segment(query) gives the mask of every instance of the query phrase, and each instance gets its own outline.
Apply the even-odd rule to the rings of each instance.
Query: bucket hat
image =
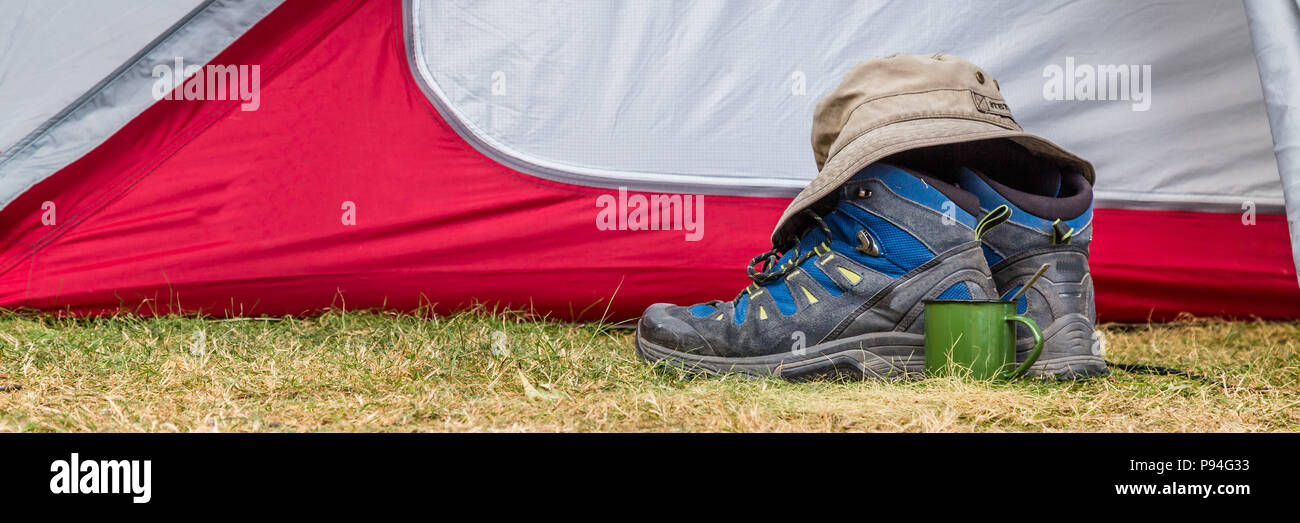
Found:
[[[1090,183],[1094,181],[1094,170],[1090,163],[1048,140],[1023,131],[1014,119],[995,79],[975,64],[954,56],[940,53],[925,56],[902,54],[870,59],[851,68],[838,87],[820,100],[815,109],[811,140],[819,174],[788,206],[773,231],[772,242],[779,248],[788,247],[809,224],[803,211],[829,195],[864,167],[894,154],[924,147],[999,139],[1011,140],[1024,148],[1026,153],[1057,164],[1064,170],[1080,172]]]

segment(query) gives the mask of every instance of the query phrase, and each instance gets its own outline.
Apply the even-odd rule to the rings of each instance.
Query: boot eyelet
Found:
[[[875,257],[879,257],[880,255],[879,247],[867,231],[865,229],[857,231],[857,239],[859,240],[859,244],[856,248],[856,250],[864,254]]]
[[[872,192],[870,190],[863,188],[859,188],[857,194],[857,198],[868,198],[872,196]]]

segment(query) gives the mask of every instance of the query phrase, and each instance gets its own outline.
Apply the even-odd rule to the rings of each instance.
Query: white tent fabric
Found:
[[[82,1],[70,0],[10,1],[0,3],[0,70],[0,99],[8,102],[0,104],[0,152],[5,151],[67,106],[191,11],[201,0]]]
[[[164,7],[124,0],[108,0],[99,2],[49,3],[32,1],[0,4],[0,21],[10,15],[19,22],[8,39],[0,39],[0,97],[32,95],[32,108],[13,107],[25,104],[0,104],[0,137],[22,136],[0,153],[0,208],[7,204],[30,187],[84,155],[153,104],[154,66],[174,64],[178,57],[187,65],[204,65],[280,4],[283,0],[206,1],[197,6],[189,0]],[[111,12],[148,19],[148,24],[134,24],[134,18],[119,19]],[[68,38],[54,39],[44,32],[49,25]],[[166,16],[149,11],[150,5],[162,10]],[[89,50],[97,44],[107,49],[103,51]],[[44,93],[34,96],[34,88]]]
[[[569,10],[555,2],[474,2],[414,0],[409,9],[414,67],[442,112],[484,152],[525,172],[577,183],[711,193],[792,195],[816,175],[809,139],[813,107],[851,65],[870,57],[895,53],[951,53],[973,61],[994,74],[1021,124],[1094,162],[1101,205],[1241,212],[1243,201],[1254,202],[1259,212],[1282,212],[1283,196],[1245,10],[1241,3],[1212,1],[1147,3],[1126,0],[956,3],[942,0],[799,2],[603,2]],[[1105,100],[1048,99],[1052,71],[1095,71],[1092,92],[1109,87],[1098,66],[1136,66],[1138,91],[1150,98]]]
[[[1292,243],[1293,257],[1300,275],[1300,67],[1300,1],[1266,0],[1250,0],[1246,4],[1269,116],[1277,159],[1282,178]]]

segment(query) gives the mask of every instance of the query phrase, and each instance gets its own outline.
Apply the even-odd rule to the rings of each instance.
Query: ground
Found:
[[[789,384],[775,379],[691,378],[669,368],[647,366],[634,356],[631,331],[606,325],[560,323],[522,314],[480,311],[430,318],[406,314],[336,311],[309,318],[256,318],[118,317],[78,319],[23,313],[0,313],[0,431],[923,431],[1295,431],[1300,429],[1300,323],[1185,319],[1168,324],[1104,325],[1108,359],[1188,368],[1228,383],[1215,385],[1178,377],[1115,373],[1110,377],[1078,382],[1019,381],[1000,385],[943,378],[912,381],[819,381]]]

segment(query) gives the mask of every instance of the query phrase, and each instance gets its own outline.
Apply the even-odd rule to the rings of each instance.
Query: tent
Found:
[[[199,312],[218,315],[300,314],[328,307],[454,310],[477,305],[528,308],[560,319],[631,318],[656,300],[689,303],[731,296],[746,283],[744,263],[767,248],[771,228],[791,197],[816,174],[808,141],[813,105],[858,60],[895,52],[948,52],[976,62],[995,76],[1022,126],[1094,161],[1098,179],[1092,263],[1101,320],[1139,321],[1191,314],[1299,319],[1300,148],[1297,7],[1294,2],[1134,4],[1126,1],[953,3],[941,1],[807,2],[460,2],[421,0],[108,1],[0,3],[0,217],[0,306],[86,314]]]

